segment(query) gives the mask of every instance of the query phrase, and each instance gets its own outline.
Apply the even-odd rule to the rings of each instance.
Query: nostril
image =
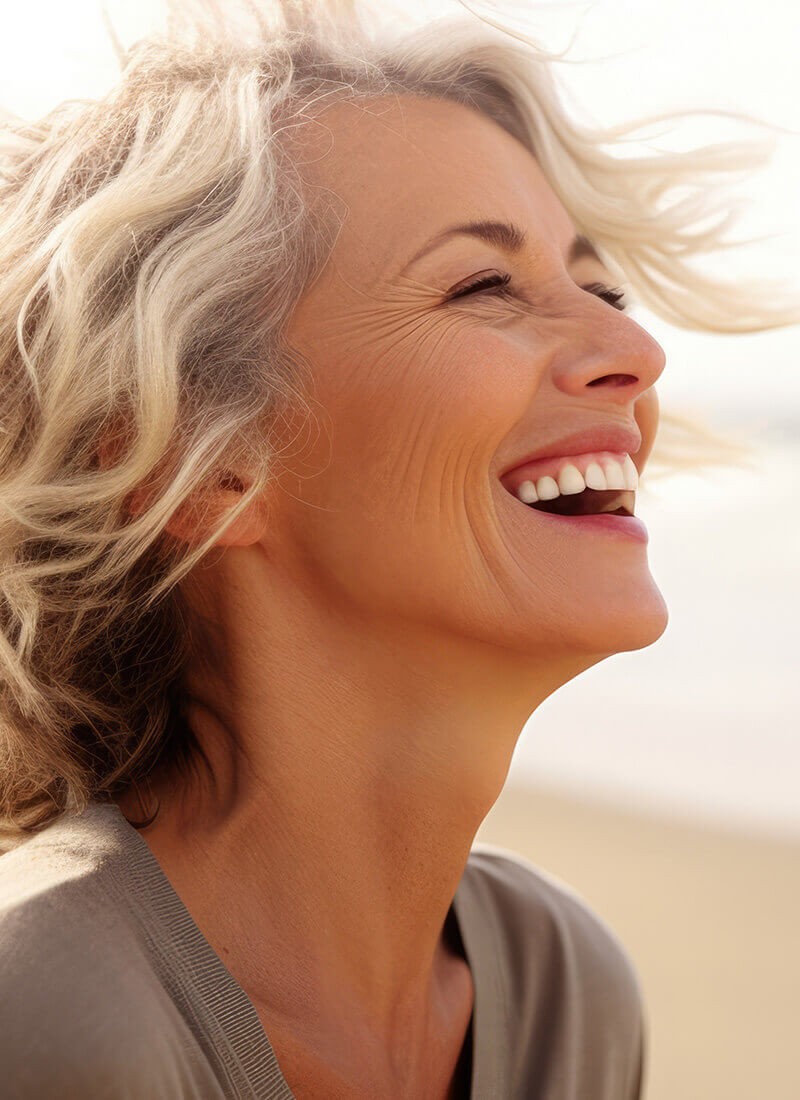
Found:
[[[616,373],[604,376],[593,380],[587,383],[587,386],[594,386],[609,383],[617,387],[639,382],[637,377],[629,374]]]

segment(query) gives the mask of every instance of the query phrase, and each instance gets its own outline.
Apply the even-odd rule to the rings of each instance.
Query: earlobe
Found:
[[[197,498],[184,502],[165,525],[165,529],[174,537],[192,545],[204,542],[214,529],[218,528],[225,518],[235,507],[241,498],[244,486],[241,493],[224,487],[214,491],[213,495],[199,502]],[[263,535],[266,524],[265,509],[262,500],[256,499],[250,502],[216,539],[215,546],[246,546],[257,542]]]
[[[217,544],[231,546],[246,546],[251,545],[259,541],[263,535],[266,527],[267,518],[262,501],[256,499],[251,501],[235,520],[229,525],[219,538]],[[241,498],[241,493],[225,493],[226,496]],[[232,500],[227,505],[228,510],[232,509],[238,501]]]

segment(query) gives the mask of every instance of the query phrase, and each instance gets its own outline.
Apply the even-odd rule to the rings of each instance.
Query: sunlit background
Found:
[[[743,336],[704,335],[675,329],[639,306],[632,316],[655,336],[667,352],[667,366],[658,385],[662,408],[699,415],[708,425],[756,447],[758,469],[710,470],[653,482],[636,504],[649,529],[650,566],[670,609],[670,626],[656,645],[602,662],[562,688],[537,710],[518,741],[507,788],[479,836],[523,852],[578,887],[607,918],[632,952],[643,976],[653,1029],[648,1096],[653,1100],[797,1100],[800,1083],[791,1027],[800,967],[796,931],[800,905],[800,692],[798,622],[800,615],[800,327]],[[469,3],[484,13],[512,12],[550,50],[563,50],[579,27],[569,57],[586,62],[557,67],[583,117],[608,125],[668,109],[711,108],[746,112],[786,129],[770,166],[734,189],[752,200],[735,236],[776,235],[773,239],[718,256],[716,269],[747,281],[779,277],[798,288],[800,161],[799,35],[796,5],[775,0],[740,6],[721,0],[684,0],[532,5]],[[96,0],[28,0],[4,8],[0,56],[0,105],[17,115],[34,117],[64,98],[101,95],[119,71]],[[657,126],[647,138],[650,149],[765,136],[770,132],[716,117]],[[156,0],[108,0],[108,12],[123,44],[132,42],[162,15]],[[419,19],[460,11],[458,2],[409,2],[402,7]]]

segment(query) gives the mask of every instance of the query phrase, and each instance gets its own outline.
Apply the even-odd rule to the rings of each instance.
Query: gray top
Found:
[[[0,857],[0,1095],[15,1100],[294,1100],[254,1006],[200,931],[147,844],[115,804],[94,803],[80,816],[66,814]],[[475,989],[472,1037],[471,1099],[481,1100],[640,1100],[646,1032],[641,986],[630,959],[612,931],[571,888],[510,851],[481,842],[474,845],[452,903]]]

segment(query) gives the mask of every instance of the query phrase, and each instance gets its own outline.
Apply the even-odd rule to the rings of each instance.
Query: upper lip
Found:
[[[625,452],[632,456],[640,449],[642,442],[641,433],[635,425],[605,424],[585,428],[546,444],[515,461],[503,471],[503,475],[518,467],[542,458],[559,457],[582,454],[597,451]]]

